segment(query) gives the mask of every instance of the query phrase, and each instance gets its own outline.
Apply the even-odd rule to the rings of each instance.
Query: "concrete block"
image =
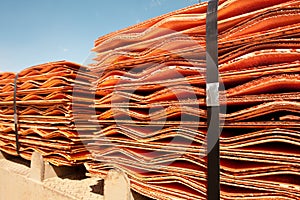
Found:
[[[13,157],[13,161],[6,159],[0,159],[0,200],[71,200],[79,199],[84,200],[103,200],[103,196],[98,193],[93,192],[92,188],[96,186],[100,187],[98,184],[99,178],[91,178],[87,177],[82,179],[76,179],[77,175],[74,179],[55,177],[46,179],[46,177],[57,175],[61,173],[66,174],[66,170],[71,168],[54,167],[47,162],[42,161],[40,154],[35,154],[32,159],[33,161],[30,168],[30,163],[24,165],[22,159],[19,157]],[[44,181],[38,181],[33,178],[37,177],[41,180],[43,176],[41,172],[43,168],[41,163],[44,163]],[[18,159],[22,160],[19,162],[14,162]],[[4,154],[6,158],[5,152]]]
[[[3,152],[0,151],[0,159],[5,159],[5,157],[3,153]]]
[[[48,162],[44,162],[44,180],[55,177],[58,177],[56,172],[55,171],[54,167]]]
[[[109,171],[105,179],[104,180],[104,200],[133,200],[133,197],[130,188],[130,182],[127,176],[123,171],[117,169],[113,169]]]
[[[42,155],[40,153],[36,152],[35,151],[32,155],[31,160],[30,171],[29,178],[39,182],[42,182],[44,180],[45,166],[44,160]]]

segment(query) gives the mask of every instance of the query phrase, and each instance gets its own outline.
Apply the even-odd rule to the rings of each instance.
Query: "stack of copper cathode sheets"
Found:
[[[246,14],[250,16],[227,30],[219,30],[219,68],[222,80],[226,89],[226,98],[227,112],[223,116],[225,123],[221,138],[221,180],[222,196],[227,199],[300,199],[300,193],[300,142],[300,92],[300,6],[300,1],[282,1],[283,3],[270,7],[263,12],[257,11],[256,15]]]
[[[94,50],[97,54],[95,62],[90,65],[92,72],[100,78],[94,83],[95,98],[95,114],[92,120],[99,123],[101,127],[95,134],[95,141],[87,145],[94,159],[86,165],[89,172],[104,177],[110,169],[115,168],[123,170],[129,177],[132,188],[138,192],[155,199],[206,199],[206,164],[204,152],[206,133],[206,108],[204,103],[205,95],[205,36],[197,37],[187,35],[188,31],[196,32],[200,25],[205,25],[206,7],[202,5],[186,9],[164,17],[159,20],[148,21],[145,25],[141,24],[126,31],[108,36],[101,42],[101,38],[97,41]]]
[[[79,121],[75,124],[75,117],[73,106],[74,97],[80,99],[81,105],[76,102],[76,109],[78,117],[85,119],[84,113],[80,113],[80,107],[87,109],[90,105],[84,104],[85,92],[77,90],[77,94],[73,94],[75,86],[80,84],[80,88],[90,89],[88,83],[92,80],[92,76],[88,75],[86,68],[76,64],[64,61],[60,61],[34,66],[26,69],[20,72],[16,81],[16,118],[14,118],[14,83],[16,75],[7,73],[1,74],[1,100],[0,104],[1,108],[1,113],[0,117],[1,123],[0,131],[1,143],[0,149],[12,155],[18,155],[17,144],[19,144],[19,153],[21,157],[30,160],[33,151],[40,152],[46,160],[55,165],[73,165],[87,160],[89,153],[85,148],[78,133],[80,131],[84,137],[92,128]],[[19,135],[18,142],[16,140],[15,134]],[[14,123],[18,124],[16,133]]]
[[[85,163],[88,171],[95,176],[105,177],[110,169],[118,168],[128,175],[132,189],[146,196],[156,199],[207,199],[207,167],[206,136],[207,132],[206,77],[206,23],[207,1],[141,23],[101,37],[95,41],[93,62],[84,66],[65,61],[48,63],[31,67],[18,73],[0,73],[0,150],[13,155],[18,155],[29,160],[34,150],[40,152],[46,160],[55,165],[73,165]],[[221,175],[221,199],[300,199],[300,30],[300,0],[220,0],[218,9],[219,51],[219,66],[221,89],[220,93],[222,132],[220,139]]]
[[[95,113],[92,120],[100,125],[99,130],[94,133],[94,141],[88,145],[94,159],[86,165],[90,173],[105,177],[109,169],[116,168],[123,170],[128,174],[133,189],[149,197],[156,199],[207,199],[206,193],[207,173],[205,153],[207,111],[205,101],[206,96],[205,75],[206,64],[205,59],[205,28],[207,3],[202,3],[173,12],[99,38],[95,43],[96,56],[90,65],[91,71],[99,78],[93,84],[95,95]],[[225,92],[220,92],[221,104],[226,107],[226,112],[222,109],[221,117],[224,122],[221,138],[221,199],[300,199],[299,165],[300,161],[299,135],[300,121],[300,76],[299,72],[300,62],[300,2],[284,0],[251,1],[237,0],[219,1],[218,23],[219,35],[219,69],[222,83],[225,87]]]

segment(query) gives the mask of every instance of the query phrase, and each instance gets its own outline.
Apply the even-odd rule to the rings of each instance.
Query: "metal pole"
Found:
[[[210,200],[220,200],[220,162],[219,147],[220,125],[219,112],[220,114],[219,91],[219,81],[218,58],[218,35],[217,20],[218,0],[209,0],[208,5],[206,23],[206,59],[207,69],[206,73],[207,105],[207,115],[208,119],[207,124],[208,128],[207,133],[207,177],[208,181],[207,186],[207,198]]]

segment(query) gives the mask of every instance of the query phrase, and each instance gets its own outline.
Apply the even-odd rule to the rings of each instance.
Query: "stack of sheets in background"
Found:
[[[74,96],[79,99],[82,104],[76,104],[76,111],[79,111],[81,106],[84,110],[89,107],[89,103],[84,104],[84,100],[85,96],[84,91],[77,90],[77,94],[73,96],[74,85],[82,85],[79,87],[89,90],[90,86],[88,84],[93,77],[88,74],[85,67],[72,63],[64,61],[60,61],[34,66],[22,71],[18,74],[16,91],[17,118],[20,149],[20,156],[26,159],[30,159],[33,151],[37,151],[41,153],[45,159],[55,165],[73,165],[87,160],[89,155],[78,135],[77,131],[84,130],[87,134],[91,127],[79,122],[75,124],[75,119],[72,106],[72,101],[74,101]],[[5,73],[1,75],[1,122],[0,132],[1,142],[0,149],[12,155],[17,155],[16,147],[14,123],[14,83],[15,75]],[[78,118],[86,119],[86,115],[77,113]]]
[[[14,136],[14,130],[13,132],[14,123],[13,125],[14,117],[14,113],[13,102],[12,104],[14,97],[14,80],[16,75],[13,73],[6,72],[1,72],[0,75],[0,127],[1,135],[0,133],[1,141],[0,139],[1,150],[10,143],[14,143],[12,146],[15,145],[15,139],[16,138],[10,138],[11,142],[6,140],[6,133],[7,133],[12,137]]]
[[[88,146],[94,157],[87,165],[88,171],[104,177],[109,168],[119,168],[128,173],[133,189],[147,196],[157,199],[206,199],[206,162],[203,156],[206,135],[205,80],[205,22],[207,3],[203,3],[152,19],[132,27],[103,36],[96,41],[94,50],[97,54],[95,62],[90,65],[91,69],[99,78],[94,84],[96,94],[95,107],[97,111],[94,120],[103,126],[95,135],[95,141]],[[271,1],[255,1],[232,0],[220,1],[218,17],[219,23],[219,66],[221,78],[226,90],[221,96],[221,103],[227,106],[227,112],[220,115],[225,122],[221,138],[221,195],[223,199],[299,199],[299,130],[300,126],[299,103],[299,68],[300,2],[283,0]]]

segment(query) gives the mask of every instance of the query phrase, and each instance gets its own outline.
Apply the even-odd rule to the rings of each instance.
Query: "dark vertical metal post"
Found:
[[[19,152],[20,146],[19,140],[18,127],[18,122],[17,105],[17,86],[18,74],[16,74],[14,82],[14,99],[13,103],[14,115],[14,121],[15,133],[16,147],[16,151],[19,156],[20,154],[20,150]]]
[[[217,20],[218,0],[209,0],[208,5],[206,23],[206,59],[207,69],[206,73],[207,91],[207,114],[208,119],[207,123],[208,127],[207,138],[207,173],[208,171],[207,177],[208,181],[207,186],[207,198],[210,200],[220,200],[220,162],[219,147],[220,125],[219,112],[220,114],[219,91],[219,81],[218,58],[218,35]]]

